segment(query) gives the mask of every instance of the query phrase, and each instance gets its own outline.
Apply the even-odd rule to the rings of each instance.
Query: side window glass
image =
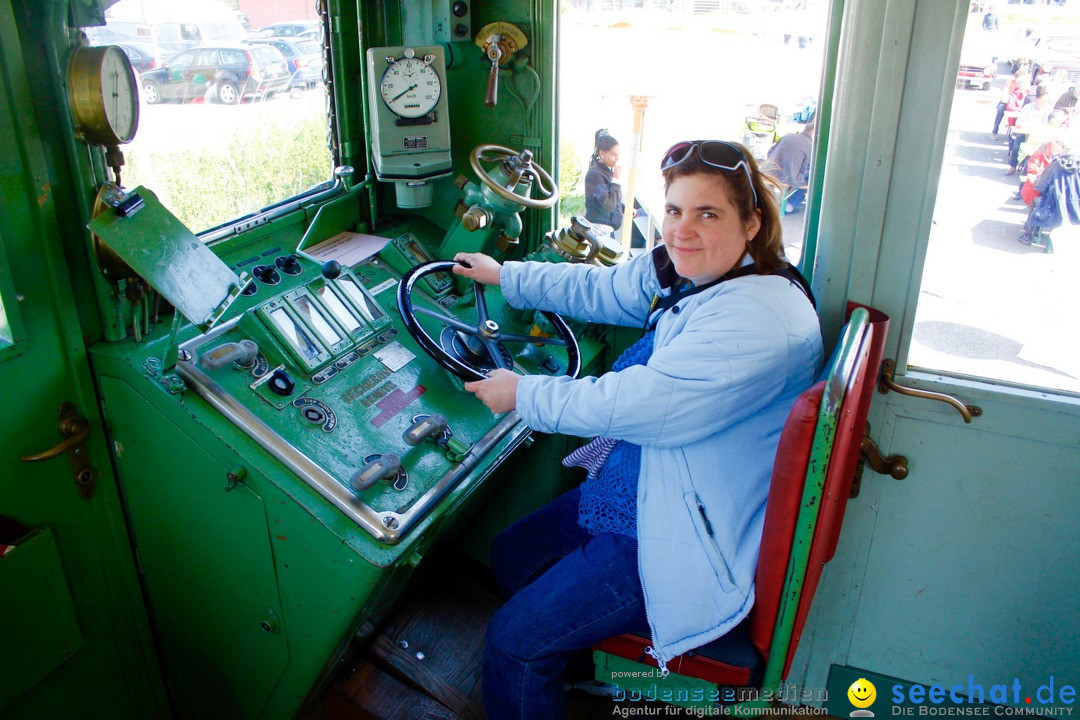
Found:
[[[194,60],[194,53],[188,52],[177,54],[168,64],[172,67],[187,67],[192,65]]]
[[[907,360],[907,366],[930,372],[1074,394],[1080,393],[1080,350],[1073,315],[1080,302],[1076,279],[1080,265],[1080,111],[1077,90],[1080,85],[1080,48],[1073,29],[1080,23],[1080,7],[1043,4],[1020,13],[1013,4],[977,8],[973,2],[962,45],[942,167]]]
[[[91,45],[128,44],[142,57],[133,62],[140,84],[139,129],[133,141],[124,146],[123,186],[130,189],[143,184],[193,231],[200,234],[321,188],[333,180],[327,91],[324,83],[326,51],[320,42],[293,72],[275,48],[248,42],[262,28],[283,23],[321,27],[322,21],[315,3],[282,3],[277,0],[246,0],[238,10],[228,2],[147,2],[143,0],[117,0],[105,10],[105,26],[84,28]],[[232,72],[213,72],[224,65]]]
[[[560,3],[560,87],[559,148],[560,223],[566,224],[573,215],[613,229],[618,240],[631,229],[635,246],[644,246],[647,236],[657,237],[663,216],[664,190],[659,165],[664,152],[675,142],[697,139],[719,139],[743,143],[766,171],[781,181],[775,192],[780,205],[785,250],[792,263],[801,259],[819,91],[821,87],[830,0],[777,0],[721,3],[660,0],[643,3],[570,0]],[[603,129],[618,142],[618,155],[594,160],[596,132]],[[617,176],[622,205],[631,204],[631,227],[609,195]],[[604,62],[602,72],[581,72],[580,68],[597,66],[598,57],[619,58],[618,62]]]

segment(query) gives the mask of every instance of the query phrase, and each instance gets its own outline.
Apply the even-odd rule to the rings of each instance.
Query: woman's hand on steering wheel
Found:
[[[501,263],[484,253],[468,253],[462,252],[456,254],[454,260],[459,264],[452,267],[453,272],[486,285],[500,286]]]
[[[516,389],[521,376],[509,370],[499,368],[487,372],[487,379],[464,383],[464,389],[472,393],[488,407],[496,415],[516,409]]]

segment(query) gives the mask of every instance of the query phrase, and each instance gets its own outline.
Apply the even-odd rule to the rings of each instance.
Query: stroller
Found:
[[[1054,252],[1049,233],[1066,222],[1080,225],[1080,155],[1063,155],[1054,159],[1039,176],[1033,185],[1040,194],[1036,197],[1024,226],[1024,230],[1018,239],[1021,243],[1043,248],[1046,253]]]

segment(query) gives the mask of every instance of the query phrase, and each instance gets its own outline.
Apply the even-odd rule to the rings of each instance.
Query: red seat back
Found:
[[[824,564],[834,555],[865,429],[890,318],[869,307],[867,323],[848,323],[833,360],[827,365],[828,378],[801,395],[786,423],[774,468],[764,524],[761,552],[755,579],[756,597],[751,616],[751,640],[762,655],[768,659],[781,613],[796,527],[805,517],[799,517],[807,479],[821,483],[817,514],[802,587],[789,589],[799,595],[791,634],[786,640],[785,654],[781,678],[788,674]],[[801,416],[808,410],[812,391],[823,408],[812,420]],[[789,427],[793,425],[790,442],[786,443]],[[857,306],[849,303],[848,317]],[[807,427],[814,443],[806,439]]]
[[[817,425],[822,397],[826,384],[823,379],[801,394],[792,409],[784,426],[778,446],[768,495],[760,553],[755,579],[755,601],[750,617],[750,631],[751,641],[763,657],[768,657],[788,566],[815,430]]]
[[[869,316],[868,328],[843,400],[826,477],[822,500],[791,640],[781,677],[787,677],[819,581],[825,565],[835,554],[843,519],[859,459],[870,406],[878,380],[890,320],[887,314],[866,306]],[[848,317],[858,307],[864,307],[848,302]]]

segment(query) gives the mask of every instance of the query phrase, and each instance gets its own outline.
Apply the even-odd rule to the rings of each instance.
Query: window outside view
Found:
[[[121,178],[126,189],[145,185],[194,232],[202,232],[295,196],[332,179],[321,23],[310,0],[121,0],[106,11],[107,25],[85,30],[92,45],[118,44],[133,62],[140,84],[140,127],[134,140],[122,148],[126,161]]]
[[[828,0],[569,0],[561,5],[559,116],[561,222],[586,213],[584,180],[594,151],[596,131],[605,128],[617,143],[624,199],[632,193],[658,224],[663,218],[664,196],[659,164],[665,150],[677,141],[696,139],[732,140],[745,143],[761,161],[784,135],[785,166],[793,166],[785,191],[784,240],[790,260],[797,262],[801,253],[806,209],[798,190],[806,185],[812,129],[807,130],[807,121],[815,118],[826,39]],[[634,221],[643,229],[646,218]]]
[[[1080,394],[1080,344],[1075,313],[1080,303],[1080,227],[1069,223],[1080,221],[1080,126],[1076,90],[1080,88],[1080,1],[1040,3],[972,2],[963,45],[941,176],[908,361],[912,367]]]

